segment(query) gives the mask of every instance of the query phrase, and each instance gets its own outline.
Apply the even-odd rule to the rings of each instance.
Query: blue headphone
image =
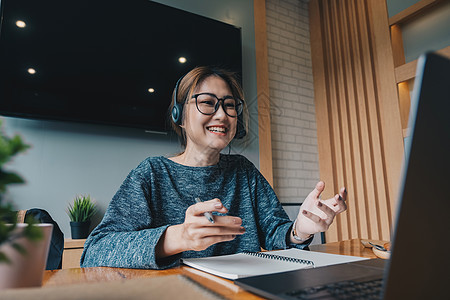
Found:
[[[179,84],[184,77],[186,75],[183,75],[183,76],[179,78],[175,86],[174,92],[173,95],[173,107],[171,113],[172,120],[176,125],[180,126],[182,121],[182,119],[183,107],[184,103],[179,103],[176,101],[177,99],[178,90]]]
[[[171,113],[172,120],[176,125],[180,126],[182,122],[183,109],[184,103],[179,103],[177,102],[178,92],[178,88],[181,81],[184,77],[186,75],[183,75],[183,76],[179,78],[175,86],[175,88],[173,94],[173,105]],[[246,131],[244,123],[243,114],[242,112],[237,118],[237,124],[236,133],[234,137],[236,139],[241,139],[246,135]]]

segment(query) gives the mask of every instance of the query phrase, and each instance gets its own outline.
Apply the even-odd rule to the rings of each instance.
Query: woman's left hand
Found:
[[[307,197],[300,208],[300,210],[296,222],[296,232],[298,236],[303,237],[320,232],[326,231],[332,223],[336,215],[346,210],[347,206],[345,201],[347,197],[347,192],[344,186],[341,191],[332,198],[325,200],[320,200],[320,195],[323,191],[325,187],[325,183],[321,181],[316,184],[315,188]]]

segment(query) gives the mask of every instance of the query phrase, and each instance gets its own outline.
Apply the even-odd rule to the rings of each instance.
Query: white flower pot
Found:
[[[20,253],[9,244],[3,244],[0,246],[0,250],[6,254],[11,263],[0,262],[0,289],[27,287],[37,287],[42,285],[42,280],[46,265],[53,228],[53,224],[42,224],[32,225],[40,227],[43,231],[43,239],[36,242],[33,242],[23,237],[14,241],[20,244],[26,249],[27,253],[23,255]],[[23,231],[28,224],[22,223],[18,223],[16,230]]]

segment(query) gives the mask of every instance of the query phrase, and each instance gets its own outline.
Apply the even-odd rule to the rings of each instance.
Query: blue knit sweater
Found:
[[[201,167],[191,167],[178,164],[164,157],[147,158],[131,171],[112,200],[101,223],[94,229],[86,242],[81,259],[81,267],[103,266],[133,268],[163,269],[179,265],[180,258],[195,257],[202,257],[229,254],[245,251],[260,251],[261,247],[268,250],[287,248],[291,246],[303,248],[309,243],[298,245],[290,244],[288,235],[292,224],[278,200],[272,188],[253,164],[241,155],[221,155],[219,163],[213,166]],[[195,203],[194,197],[198,197],[204,201],[218,197],[228,210],[228,214],[242,218],[246,232],[232,241],[215,244],[202,251],[188,251],[163,259],[155,259],[155,246],[168,226],[183,223],[186,209]]]

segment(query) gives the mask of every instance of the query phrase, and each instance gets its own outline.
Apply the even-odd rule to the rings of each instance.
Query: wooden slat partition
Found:
[[[340,187],[345,185],[349,191],[348,211],[338,216],[336,221],[326,233],[326,242],[357,238],[364,238],[389,240],[396,202],[398,182],[403,156],[402,130],[397,95],[386,5],[384,1],[374,0],[361,1],[357,0],[310,0],[311,51],[312,55],[319,153],[320,174],[327,186],[322,198],[332,197]]]
[[[254,0],[255,37],[256,72],[257,82],[258,123],[259,152],[260,158],[260,170],[264,177],[270,184],[273,188],[273,174],[272,155],[271,132],[270,104],[269,91],[269,81],[268,58],[267,42],[265,4],[265,0]]]

